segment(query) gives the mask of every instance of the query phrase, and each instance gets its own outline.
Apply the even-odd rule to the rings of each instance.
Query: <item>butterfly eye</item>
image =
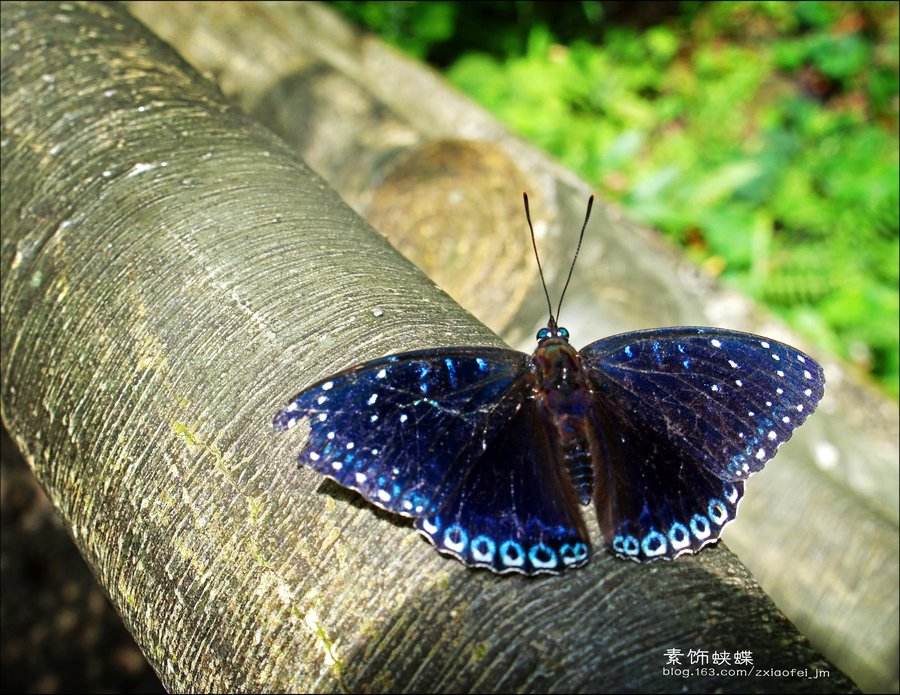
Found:
[[[569,331],[565,328],[560,326],[557,330],[557,335],[562,338],[568,340],[569,336]]]
[[[551,333],[550,328],[544,327],[538,331],[536,338],[540,341],[546,339],[550,337]]]

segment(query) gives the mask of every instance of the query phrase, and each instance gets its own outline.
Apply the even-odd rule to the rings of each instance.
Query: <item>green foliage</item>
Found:
[[[898,5],[894,3],[798,2],[747,2],[638,5],[632,17],[622,4],[584,3],[548,6],[529,3],[354,3],[353,15],[421,56],[441,55],[451,80],[525,138],[541,146],[649,224],[659,228],[707,268],[774,309],[813,340],[869,370],[891,394],[898,396],[900,298],[900,249],[898,131]],[[424,16],[424,6],[446,6],[441,20],[422,19],[426,30],[412,39],[411,16]],[[391,28],[363,16],[370,11],[383,19],[401,5],[405,18]]]
[[[457,10],[455,3],[422,1],[412,2],[365,2],[340,1],[332,3],[334,7],[414,56],[423,58],[430,46],[451,37],[455,29]]]

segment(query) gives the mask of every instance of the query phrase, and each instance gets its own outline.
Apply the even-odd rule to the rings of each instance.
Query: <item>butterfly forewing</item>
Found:
[[[621,334],[592,343],[579,352],[596,383],[596,393],[606,404],[607,410],[631,419],[637,426],[662,438],[669,448],[697,462],[710,473],[723,480],[738,481],[761,469],[793,432],[815,409],[824,391],[824,375],[820,366],[809,356],[789,346],[757,335],[719,329],[676,327]]]
[[[311,435],[299,455],[299,462],[358,492],[374,504],[403,515],[416,516],[435,513],[465,471],[466,459],[460,455],[460,444],[482,435],[485,417],[527,367],[528,355],[510,350],[491,348],[451,348],[398,354],[369,362],[330,377],[300,393],[274,419],[274,428],[284,430],[307,418]],[[494,416],[495,426],[503,426],[502,417]]]

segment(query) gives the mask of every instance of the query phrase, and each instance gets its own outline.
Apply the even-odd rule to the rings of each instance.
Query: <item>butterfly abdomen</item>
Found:
[[[589,447],[585,446],[585,442],[580,439],[572,441],[571,445],[563,450],[563,459],[571,482],[576,491],[580,504],[587,505],[590,501],[593,493],[594,479],[592,457]]]

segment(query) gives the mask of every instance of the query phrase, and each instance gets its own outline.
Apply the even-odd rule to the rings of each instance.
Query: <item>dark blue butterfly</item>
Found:
[[[606,544],[616,556],[641,561],[671,559],[717,541],[725,525],[735,517],[746,477],[759,470],[813,411],[824,392],[824,371],[811,357],[791,347],[760,336],[714,328],[680,327],[631,332],[602,339],[576,352],[551,312],[548,326],[537,333],[538,346],[533,355],[489,347],[453,347],[414,351],[374,360],[333,375],[301,392],[273,420],[278,431],[308,419],[311,434],[299,456],[299,462],[358,492],[378,507],[415,519],[416,528],[443,553],[499,573],[556,573],[587,563],[591,547],[579,505],[593,501]]]

